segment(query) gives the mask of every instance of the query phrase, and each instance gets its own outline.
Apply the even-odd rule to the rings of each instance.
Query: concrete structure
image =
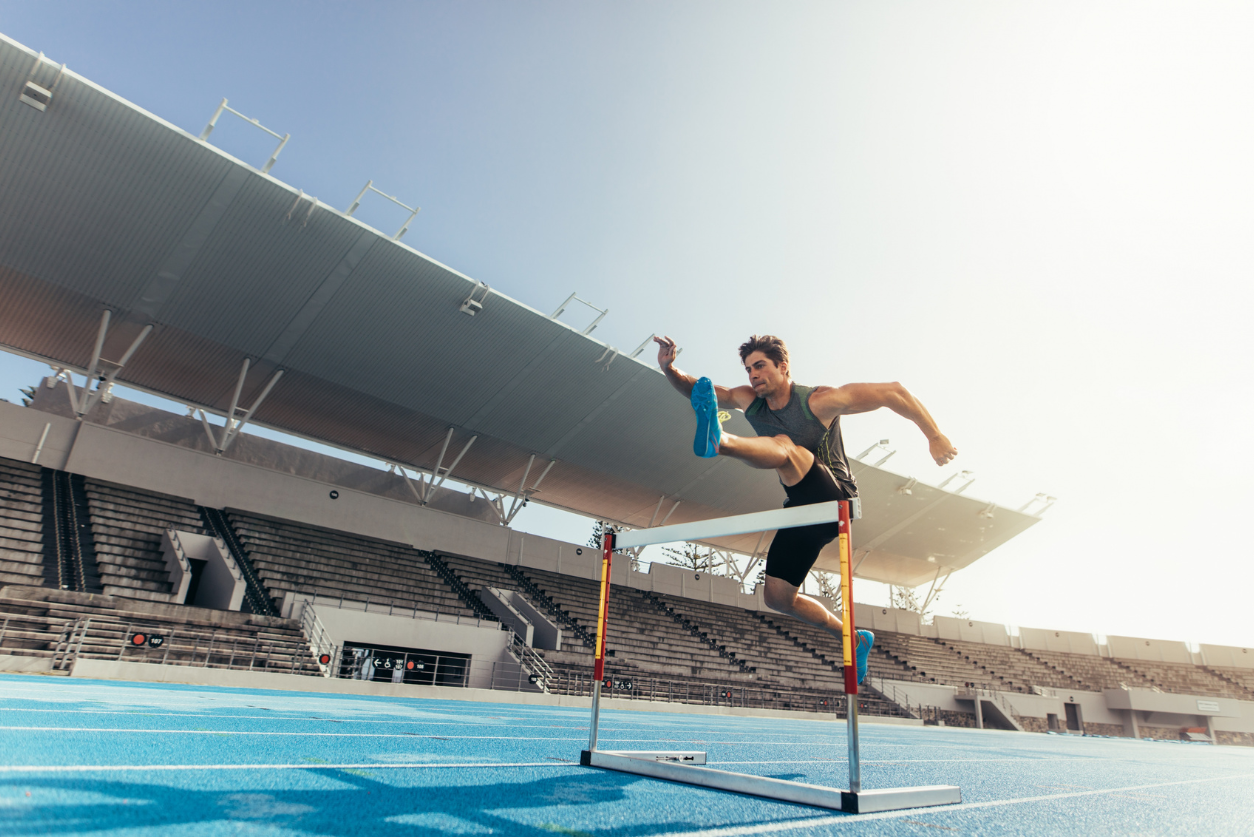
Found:
[[[239,611],[245,594],[246,583],[238,566],[221,540],[196,533],[180,532],[172,528],[164,533],[162,546],[175,590],[169,601],[213,609]],[[203,562],[195,595],[191,601],[187,600],[192,574],[191,561]]]

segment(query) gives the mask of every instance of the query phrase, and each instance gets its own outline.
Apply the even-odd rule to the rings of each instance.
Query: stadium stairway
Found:
[[[83,477],[62,471],[44,469],[41,477],[44,506],[44,529],[45,565],[51,582],[55,571],[55,586],[67,590],[92,593],[103,592],[93,530],[90,521],[89,506]]]
[[[207,531],[224,543],[244,578],[246,585],[243,610],[261,615],[274,616],[279,615],[278,610],[269,595],[251,560],[223,511],[206,507],[199,507],[199,511]]]
[[[594,638],[567,613],[541,591],[514,567],[501,563],[496,563],[448,554],[440,554],[440,558],[468,589],[477,595],[478,590],[489,587],[512,591],[524,596],[532,605],[543,611],[562,628],[561,652],[578,654],[590,652],[594,645]]]
[[[299,624],[294,620],[40,587],[8,585],[0,589],[0,654],[39,657],[81,658],[242,669],[311,675],[322,675]],[[137,646],[130,640],[137,634],[162,637],[159,647],[146,642]],[[67,648],[65,641],[72,633],[75,639]]]

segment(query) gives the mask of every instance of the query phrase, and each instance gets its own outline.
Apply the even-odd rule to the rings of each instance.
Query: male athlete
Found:
[[[787,496],[784,506],[799,506],[857,497],[857,487],[850,470],[840,430],[840,416],[888,408],[914,422],[928,439],[931,455],[938,465],[946,465],[958,451],[940,431],[925,407],[899,383],[855,383],[837,387],[797,385],[790,377],[788,349],[779,337],[754,335],[738,348],[750,385],[730,388],[713,385],[709,378],[693,378],[674,367],[678,346],[670,337],[654,338],[659,345],[658,363],[671,384],[690,400],[698,418],[694,452],[701,457],[730,456],[759,469],[776,469]],[[843,623],[816,599],[798,592],[823,547],[838,536],[838,522],[778,530],[767,553],[764,599],[768,606],[839,636]],[[739,437],[723,432],[717,415],[719,407],[742,409],[758,437]],[[857,679],[860,684],[866,676],[868,655],[875,638],[870,631],[858,630],[856,648]]]

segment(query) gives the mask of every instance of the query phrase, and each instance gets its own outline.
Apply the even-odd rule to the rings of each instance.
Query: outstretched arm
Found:
[[[678,347],[674,340],[668,337],[655,337],[654,341],[659,345],[658,362],[661,370],[675,389],[686,397],[690,397],[697,378],[680,371],[674,364],[678,351]],[[730,388],[714,385],[719,406],[743,409],[753,402],[756,395],[750,387],[745,386]]]
[[[830,423],[836,416],[866,412],[885,407],[914,422],[928,439],[931,455],[938,465],[944,465],[957,456],[957,450],[940,431],[927,409],[901,383],[857,383],[835,388],[829,387],[818,387],[810,398],[810,408],[824,424]]]

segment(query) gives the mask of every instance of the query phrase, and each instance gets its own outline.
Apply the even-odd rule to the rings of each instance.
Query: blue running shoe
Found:
[[[866,630],[857,630],[856,634],[858,642],[855,650],[857,677],[857,681],[860,686],[868,674],[868,659],[869,653],[874,643],[874,634]]]
[[[713,384],[709,378],[702,377],[697,381],[692,390],[690,400],[697,417],[697,428],[694,441],[694,452],[698,457],[711,458],[716,456],[721,438],[720,424],[718,420],[718,406]]]

